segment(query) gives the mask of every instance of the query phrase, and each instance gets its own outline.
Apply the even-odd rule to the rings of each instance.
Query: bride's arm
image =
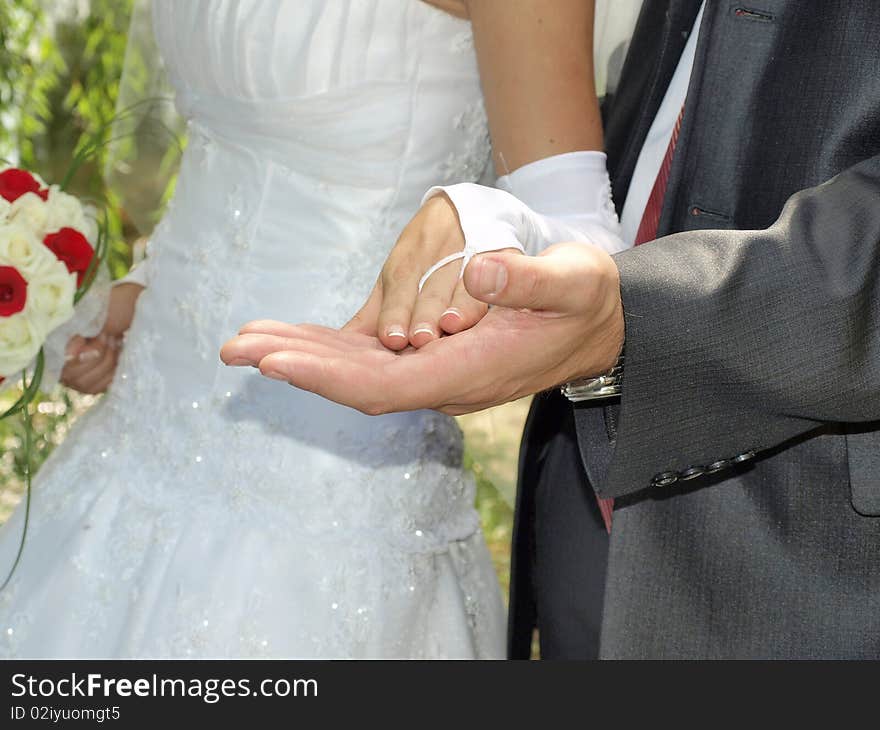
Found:
[[[534,252],[562,240],[592,240],[607,248],[623,247],[616,234],[616,216],[609,209],[599,107],[595,89],[593,65],[593,0],[467,0],[492,137],[496,170],[501,176],[499,185],[516,194],[469,184],[452,186],[429,199],[403,232],[384,267],[372,295],[346,328],[377,335],[386,346],[399,350],[411,343],[420,347],[442,334],[460,331],[475,324],[486,312],[486,306],[468,296],[459,280],[460,263],[437,268],[419,293],[421,277],[439,261],[461,254],[467,238],[468,249],[509,247]]]
[[[602,126],[594,79],[593,58],[594,0],[467,0],[492,139],[495,168],[498,175],[505,175],[531,162],[566,152],[603,149]]]

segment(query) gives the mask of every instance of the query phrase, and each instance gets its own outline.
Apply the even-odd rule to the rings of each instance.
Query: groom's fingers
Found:
[[[260,334],[274,334],[280,336],[295,336],[297,329],[297,325],[274,320],[254,320],[242,326],[239,330],[240,335],[257,333]]]
[[[328,343],[300,338],[292,338],[263,334],[246,334],[239,336],[235,344],[231,346],[229,350],[224,349],[221,356],[229,356],[234,363],[244,360],[243,364],[256,365],[268,355],[276,352],[289,350],[310,352],[323,357],[339,357],[344,351],[339,343]]]
[[[369,415],[377,415],[388,412],[390,403],[382,394],[389,392],[386,384],[376,377],[376,368],[367,367],[350,357],[327,357],[308,352],[286,350],[269,354],[259,362],[259,369],[264,376],[278,380],[283,380],[298,388],[311,392],[338,403],[349,406]],[[407,410],[395,400],[398,410]]]
[[[259,362],[260,371],[268,377],[286,381],[295,386],[372,415],[401,411],[440,407],[457,400],[456,395],[468,389],[473,378],[472,368],[457,347],[451,347],[451,337],[418,350],[410,350],[399,357],[388,353],[381,361],[378,354],[370,351],[348,352],[336,357],[323,357],[310,352],[294,351],[280,351],[268,355]],[[444,355],[426,353],[434,346],[444,347]]]
[[[332,328],[308,323],[290,324],[268,320],[261,320],[245,325],[240,331],[240,335],[253,334],[269,334],[281,337],[298,338],[329,342],[343,342],[349,345],[359,347],[371,347],[377,349],[384,349],[376,337],[362,334],[353,331],[339,330]]]

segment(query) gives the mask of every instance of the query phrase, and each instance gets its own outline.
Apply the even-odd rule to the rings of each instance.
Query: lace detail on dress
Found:
[[[491,154],[491,145],[485,108],[482,99],[476,99],[468,107],[453,118],[453,127],[462,140],[462,144],[458,150],[449,154],[441,169],[441,174],[444,185],[453,183],[478,181],[487,167]]]

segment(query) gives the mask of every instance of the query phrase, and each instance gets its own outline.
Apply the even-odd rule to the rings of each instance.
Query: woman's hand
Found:
[[[348,331],[375,336],[390,350],[403,350],[408,346],[421,347],[445,334],[454,334],[474,326],[487,312],[488,306],[470,296],[460,279],[461,261],[455,260],[433,273],[419,293],[417,284],[430,267],[446,256],[463,250],[465,242],[457,211],[447,196],[443,194],[430,198],[406,227],[388,258],[369,298],[362,308],[343,329]]]
[[[107,319],[101,332],[93,338],[74,337],[67,345],[67,363],[61,373],[61,382],[65,385],[86,394],[97,394],[105,391],[112,381],[117,366],[124,335],[129,328],[133,319],[137,300],[144,288],[131,282],[115,286],[111,292]]]

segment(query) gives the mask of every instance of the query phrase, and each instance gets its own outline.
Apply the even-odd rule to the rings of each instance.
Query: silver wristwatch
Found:
[[[619,396],[621,391],[624,361],[624,357],[622,354],[610,371],[603,375],[571,381],[561,386],[561,394],[574,403]]]

